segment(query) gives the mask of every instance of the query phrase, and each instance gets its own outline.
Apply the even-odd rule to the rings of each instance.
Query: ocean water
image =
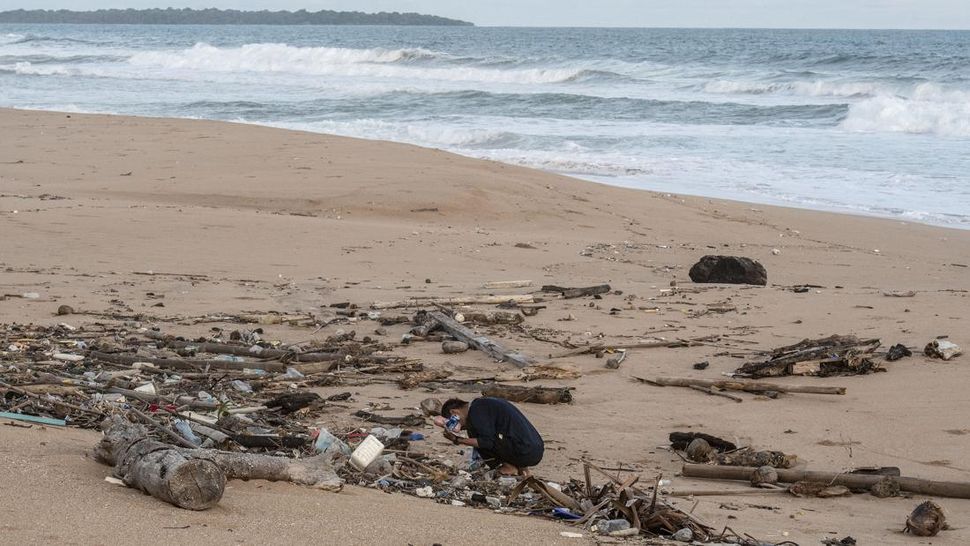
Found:
[[[0,106],[24,108],[225,120],[411,143],[548,170],[620,186],[889,217],[970,229],[970,32],[633,29],[524,29],[517,28],[0,25]]]

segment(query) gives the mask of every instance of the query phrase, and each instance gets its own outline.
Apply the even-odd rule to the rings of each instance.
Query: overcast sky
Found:
[[[923,28],[970,29],[970,0],[301,0],[0,0],[0,10],[19,9],[72,9],[176,7],[290,10],[305,9],[312,11],[324,9],[366,11],[413,11],[457,18],[488,26],[617,26],[650,27],[720,27],[845,28]]]

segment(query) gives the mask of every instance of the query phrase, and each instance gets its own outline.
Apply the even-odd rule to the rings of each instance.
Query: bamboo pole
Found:
[[[792,483],[803,481],[821,482],[831,485],[841,485],[855,489],[867,489],[884,479],[886,476],[786,469],[777,469],[779,482]],[[902,491],[931,496],[970,499],[970,482],[954,482],[934,481],[908,477],[893,477],[899,484]],[[696,478],[726,480],[749,481],[756,468],[750,467],[716,466],[700,464],[686,464],[683,468],[683,476]]]

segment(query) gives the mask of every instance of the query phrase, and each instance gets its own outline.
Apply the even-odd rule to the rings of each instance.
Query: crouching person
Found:
[[[471,446],[477,449],[484,462],[491,468],[496,468],[501,475],[529,476],[528,468],[537,465],[542,459],[544,452],[544,443],[539,433],[519,409],[506,400],[488,397],[481,397],[468,402],[458,399],[450,399],[442,406],[441,419],[436,419],[436,425],[447,427],[443,435],[455,444]],[[451,430],[446,425],[446,420],[456,416],[459,424]],[[467,439],[460,437],[454,433],[464,429],[468,435]]]

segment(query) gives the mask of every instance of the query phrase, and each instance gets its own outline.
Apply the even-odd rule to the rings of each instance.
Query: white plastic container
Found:
[[[350,463],[359,470],[365,470],[375,459],[381,455],[385,446],[373,435],[369,435],[365,439],[353,452],[350,459]]]

